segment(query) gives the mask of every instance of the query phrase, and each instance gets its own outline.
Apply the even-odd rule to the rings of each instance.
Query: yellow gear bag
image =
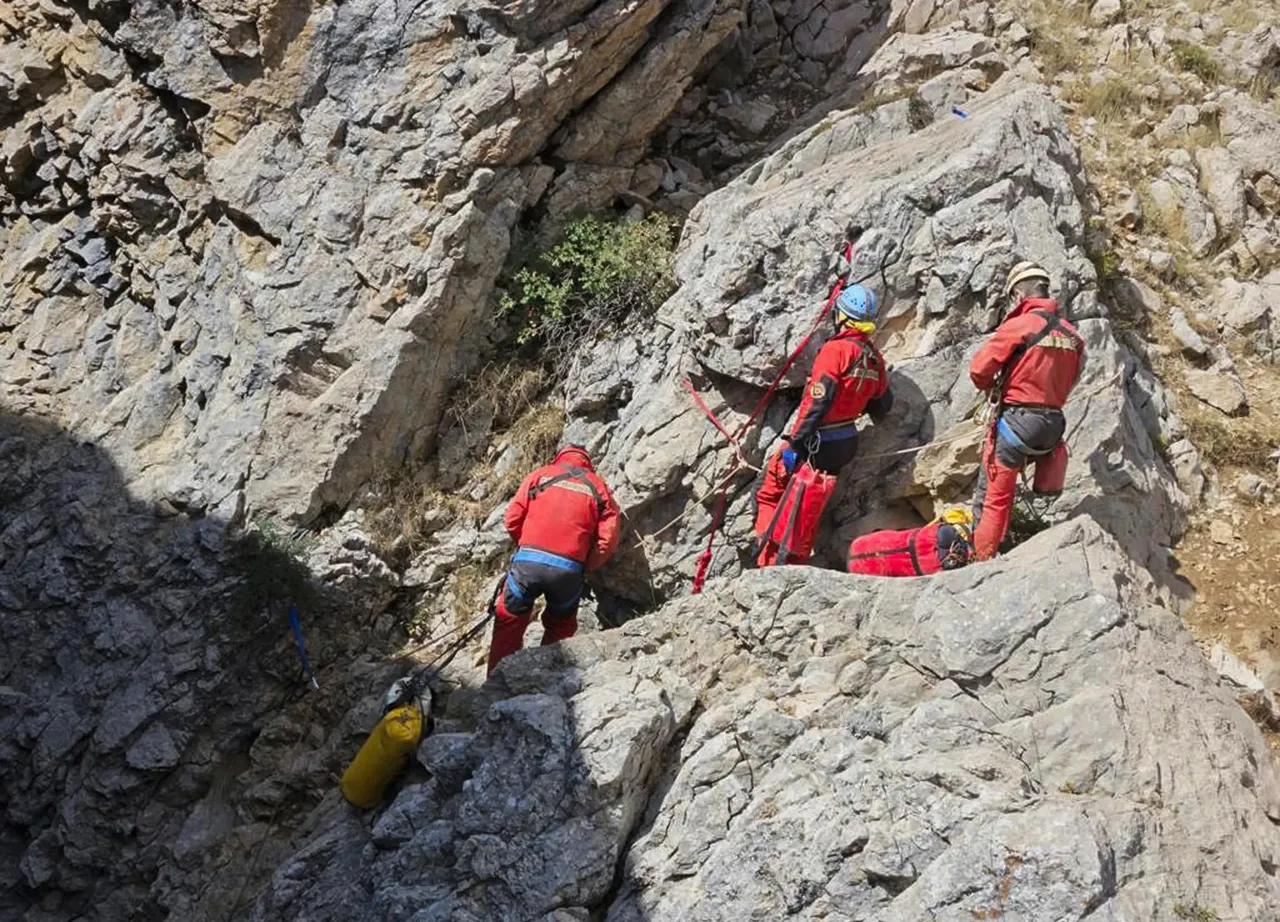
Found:
[[[345,799],[356,807],[367,809],[377,806],[382,800],[387,787],[404,769],[421,736],[422,726],[422,713],[416,705],[406,705],[390,711],[384,715],[343,774],[341,781],[341,790]]]

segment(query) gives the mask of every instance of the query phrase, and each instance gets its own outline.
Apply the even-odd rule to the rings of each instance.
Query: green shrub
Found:
[[[675,227],[668,216],[655,213],[638,222],[624,222],[589,216],[566,225],[559,241],[516,272],[507,293],[499,300],[500,313],[516,318],[518,343],[538,343],[544,359],[558,367],[563,365],[583,339],[607,335],[633,320],[650,315],[675,289],[672,254],[675,242]]]
[[[305,558],[314,545],[314,540],[287,533],[273,521],[261,519],[232,542],[232,568],[239,578],[238,586],[232,601],[233,613],[241,618],[252,618],[264,612],[272,613],[294,602],[304,609],[311,607],[316,598],[311,572]]]
[[[1194,74],[1206,83],[1211,84],[1219,81],[1221,70],[1220,66],[1212,54],[1203,47],[1187,42],[1174,42],[1172,46],[1172,51],[1175,61],[1181,70]]]
[[[1191,922],[1217,922],[1219,916],[1215,910],[1196,904],[1188,904],[1180,902],[1173,906],[1174,915],[1181,919]]]

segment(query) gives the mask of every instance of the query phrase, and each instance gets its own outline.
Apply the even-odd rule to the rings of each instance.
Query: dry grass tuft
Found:
[[[478,523],[511,494],[528,471],[552,458],[564,429],[563,405],[549,396],[552,385],[547,369],[515,363],[491,363],[458,388],[446,419],[466,433],[468,425],[483,425],[487,432],[465,470],[452,472],[446,483],[463,484],[463,489],[444,489],[438,471],[432,466],[394,473],[375,486],[367,524],[378,545],[393,558],[411,556],[423,549],[432,534],[462,518]],[[507,456],[498,447],[505,443],[514,447],[514,454]]]
[[[1105,124],[1115,124],[1131,121],[1135,112],[1141,108],[1142,100],[1131,81],[1114,74],[1097,81],[1083,79],[1074,81],[1065,89],[1066,97],[1076,102],[1082,115],[1094,118]]]
[[[1218,412],[1193,400],[1187,400],[1182,416],[1189,437],[1199,450],[1202,457],[1221,470],[1238,469],[1259,473],[1272,471],[1274,462],[1270,458],[1280,441],[1270,427],[1256,415],[1229,419]]]

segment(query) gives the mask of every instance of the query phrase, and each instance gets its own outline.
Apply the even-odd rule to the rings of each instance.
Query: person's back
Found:
[[[1011,312],[974,357],[970,366],[970,377],[977,389],[995,393],[998,407],[985,443],[974,500],[976,557],[981,561],[994,556],[1007,531],[1017,486],[1017,475],[1029,461],[1035,463],[1034,491],[1052,495],[1063,489],[1068,459],[1064,438],[1066,423],[1063,408],[1081,375],[1085,358],[1085,341],[1062,314],[1056,301],[1049,297],[1049,277],[1045,270],[1030,263],[1020,263],[1009,274],[1004,292]]]
[[[1047,297],[1024,299],[1000,325],[991,338],[975,356],[971,364],[971,375],[980,389],[989,389],[1004,374],[1002,401],[1005,406],[1026,406],[1055,409],[1064,408],[1080,374],[1084,360],[1083,339],[1073,325],[1061,315],[1057,301]]]
[[[569,449],[557,455],[557,460],[534,471],[526,477],[506,513],[504,523],[514,542],[521,548],[537,549],[580,564],[591,570],[592,556],[603,552],[597,541],[600,524],[612,500],[609,490],[592,468],[581,450]]]
[[[604,565],[615,551],[619,536],[619,512],[615,501],[602,479],[594,471],[589,457],[581,446],[570,446],[559,452],[553,462],[534,471],[524,479],[507,510],[503,521],[517,549],[494,607],[495,621],[488,666],[490,674],[501,659],[520,648],[537,598],[545,596],[543,645],[552,643],[576,634],[576,618],[586,573]]]

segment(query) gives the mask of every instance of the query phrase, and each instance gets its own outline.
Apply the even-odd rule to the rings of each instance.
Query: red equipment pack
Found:
[[[825,506],[835,491],[839,479],[834,475],[824,473],[805,462],[791,475],[783,498],[779,504],[768,533],[768,538],[761,553],[760,564],[766,566],[775,563],[803,563],[809,558]]]
[[[938,519],[918,529],[896,531],[882,530],[854,539],[849,548],[847,568],[850,573],[875,576],[904,577],[931,575],[944,570],[956,569],[969,563],[972,556],[972,518],[966,511],[956,510],[945,514]]]

